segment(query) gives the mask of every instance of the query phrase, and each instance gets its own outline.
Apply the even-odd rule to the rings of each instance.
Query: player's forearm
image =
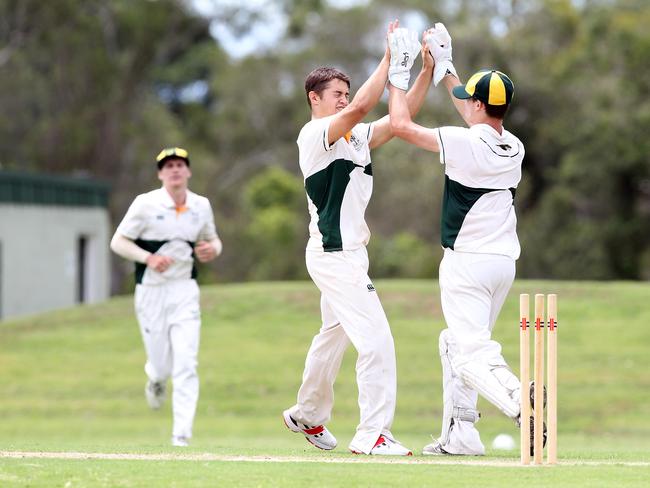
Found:
[[[455,76],[449,75],[444,77],[442,81],[447,89],[451,99],[456,109],[464,121],[464,101],[459,99],[454,96],[452,92],[453,88],[461,84],[460,80]]]
[[[389,104],[390,124],[392,132],[395,136],[402,137],[410,124],[412,120],[410,114],[405,92],[397,88],[391,84],[389,84]]]
[[[146,263],[147,259],[151,254],[151,253],[141,248],[131,240],[116,232],[111,240],[110,247],[113,252],[126,259],[137,262]]]
[[[385,88],[388,75],[389,59],[386,55],[376,69],[364,84],[360,87],[350,105],[365,115],[371,111],[381,98]]]
[[[439,152],[439,147],[435,129],[429,129],[419,125],[411,119],[408,109],[405,92],[389,84],[389,102],[390,124],[393,135],[399,137],[405,141],[427,150],[435,152]]]
[[[423,68],[417,77],[411,89],[407,92],[406,97],[408,108],[411,118],[415,117],[423,105],[425,99],[432,80],[433,73],[432,69]]]

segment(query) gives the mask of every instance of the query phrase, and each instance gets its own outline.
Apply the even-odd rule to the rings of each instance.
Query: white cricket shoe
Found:
[[[453,453],[448,451],[443,448],[441,443],[439,439],[435,439],[432,435],[433,442],[423,447],[422,454],[426,456],[482,456],[485,454],[482,452],[471,452]]]
[[[145,396],[148,404],[150,408],[156,410],[160,408],[164,404],[165,398],[166,386],[164,382],[155,382],[148,380],[145,386]]]
[[[412,456],[412,451],[407,448],[396,441],[387,437],[380,435],[371,451],[370,451],[369,455],[391,456]],[[350,449],[353,454],[364,454],[358,451],[354,449]]]
[[[434,438],[433,442],[424,446],[422,450],[422,454],[428,456],[432,455],[436,456],[441,455],[454,455],[444,450],[439,440],[435,439]]]
[[[189,440],[187,437],[179,436],[173,436],[172,439],[172,446],[177,447],[188,447],[189,445]]]
[[[314,426],[311,427],[297,422],[289,413],[289,409],[283,412],[283,419],[286,426],[289,430],[295,433],[301,433],[305,436],[306,440],[319,449],[328,450],[334,449],[337,445],[337,440],[324,425]]]

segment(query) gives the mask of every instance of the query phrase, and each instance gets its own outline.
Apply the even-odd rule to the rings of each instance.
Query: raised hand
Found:
[[[430,48],[426,40],[426,36],[429,31],[424,31],[422,38],[422,45],[421,49],[422,61],[423,66],[422,67],[423,70],[433,70],[434,66],[434,60],[432,55],[430,51]]]
[[[388,35],[388,43],[390,51],[390,61],[388,77],[391,84],[400,89],[407,91],[410,77],[410,70],[421,49],[421,45],[418,39],[417,33],[404,28],[396,27]]]
[[[436,86],[445,76],[450,75],[458,76],[452,62],[452,39],[443,23],[436,23],[433,27],[427,30],[425,34],[425,41],[435,62],[433,81]]]

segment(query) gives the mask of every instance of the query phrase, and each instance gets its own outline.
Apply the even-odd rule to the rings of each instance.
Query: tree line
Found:
[[[353,2],[343,10],[323,0],[278,0],[259,7],[219,7],[210,15],[196,11],[193,2],[178,0],[0,0],[0,168],[94,177],[112,185],[110,212],[116,226],[134,195],[157,186],[154,157],[162,146],[179,145],[190,150],[194,176],[190,187],[211,198],[225,251],[216,264],[203,270],[203,280],[305,279],[304,254],[308,218],[295,138],[310,115],[303,90],[304,76],[318,65],[334,65],[351,75],[353,94],[382,56],[385,24],[397,16],[407,27],[424,28],[436,21],[444,21],[453,36],[454,62],[463,80],[481,67],[495,67],[509,74],[515,82],[515,100],[505,124],[526,146],[523,179],[516,196],[522,254],[518,267],[518,277],[573,279],[650,279],[650,76],[646,53],[650,52],[650,4],[641,0],[586,0],[386,1]],[[435,277],[440,256],[439,231],[443,170],[436,156],[395,140],[373,153],[375,188],[367,215],[372,234],[369,249],[374,277]],[[266,22],[270,3],[284,17],[284,34],[278,42],[259,46],[247,56],[236,56],[215,39],[215,29],[228,27],[232,36],[244,36]],[[432,87],[418,120],[427,126],[462,125],[444,89]],[[114,292],[128,288],[128,267],[117,258],[114,263]],[[372,114],[376,119],[388,112],[385,98]]]

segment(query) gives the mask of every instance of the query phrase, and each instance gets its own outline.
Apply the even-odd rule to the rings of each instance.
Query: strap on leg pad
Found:
[[[452,413],[452,418],[457,420],[475,423],[479,420],[481,416],[478,410],[460,407],[454,406]]]

